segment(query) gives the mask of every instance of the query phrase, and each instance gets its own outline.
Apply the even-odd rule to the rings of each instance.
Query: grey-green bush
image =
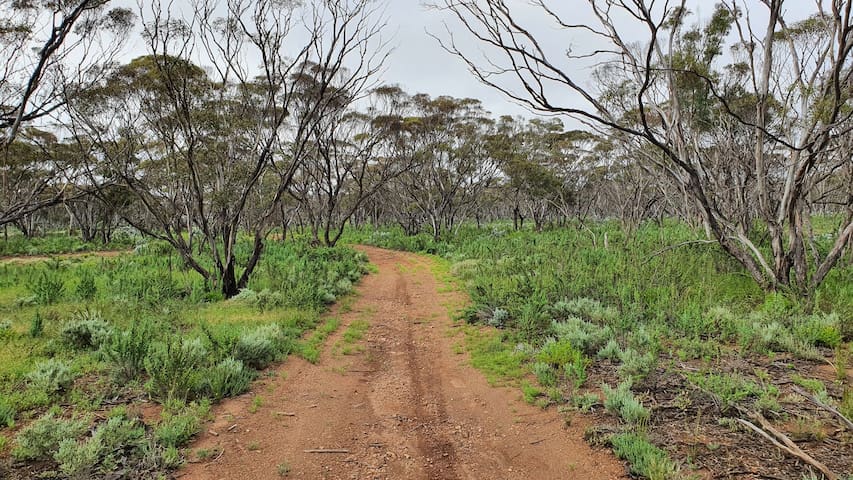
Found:
[[[224,398],[239,395],[247,390],[254,376],[253,372],[245,367],[241,361],[230,357],[223,360],[216,365],[208,369],[205,375],[206,391],[214,400],[220,400]]]
[[[27,377],[32,386],[49,394],[57,394],[68,390],[73,383],[75,376],[67,362],[55,358],[51,358],[37,364],[34,370],[29,373]]]
[[[92,473],[100,471],[109,472],[114,470],[124,453],[134,457],[137,451],[145,444],[145,426],[135,419],[129,419],[124,416],[116,416],[99,425],[94,431],[91,437],[82,441],[71,439],[66,439],[60,442],[54,458],[63,473],[73,479],[91,478]]]
[[[137,378],[144,369],[144,363],[148,353],[153,334],[153,328],[150,322],[143,321],[133,323],[130,329],[121,331],[113,331],[101,344],[99,352],[103,359],[112,364],[115,380],[120,384]]]
[[[263,369],[278,358],[280,354],[289,353],[284,351],[286,340],[279,326],[275,324],[271,324],[259,327],[254,330],[241,335],[235,346],[234,353],[234,358],[241,361],[246,366],[257,369]]]
[[[180,400],[185,401],[194,397],[200,392],[202,385],[201,368],[207,360],[207,352],[200,339],[180,339],[176,338],[168,342],[157,342],[152,345],[144,362],[146,371],[149,376],[149,380],[146,384],[146,389],[151,396],[160,400]]]
[[[67,344],[78,349],[84,349],[97,348],[112,334],[112,329],[110,325],[104,321],[98,312],[90,311],[85,311],[77,314],[60,328],[60,338]]]
[[[14,458],[21,460],[28,460],[47,459],[57,452],[60,442],[67,439],[77,439],[87,430],[88,422],[82,419],[66,419],[56,418],[54,413],[50,412],[35,421],[21,431],[16,438],[16,445],[11,452]]]

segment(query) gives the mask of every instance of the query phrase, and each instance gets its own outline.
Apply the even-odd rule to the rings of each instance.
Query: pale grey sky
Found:
[[[387,61],[382,80],[386,83],[398,84],[409,93],[426,93],[433,96],[446,95],[481,99],[485,108],[496,115],[510,114],[528,116],[532,114],[494,90],[478,82],[470,73],[461,60],[445,52],[428,32],[447,39],[447,27],[458,36],[456,40],[464,42],[465,33],[460,25],[446,13],[427,8],[422,0],[386,0],[388,23],[386,33],[395,49]],[[526,28],[535,32],[548,50],[559,56],[570,46],[577,49],[589,50],[601,47],[594,37],[568,32],[559,28],[538,7],[532,7],[526,0],[506,0]],[[546,0],[549,6],[563,11],[572,22],[587,23],[595,21],[586,0]],[[785,9],[796,19],[815,11],[815,0],[788,0]],[[688,0],[688,7],[694,13],[693,20],[709,16],[718,0]],[[767,10],[758,0],[740,0],[759,17]],[[591,68],[572,64],[576,78],[588,78]],[[188,10],[189,0],[172,0],[171,4],[175,10]],[[143,46],[129,48],[127,60],[145,53]],[[126,5],[137,11],[137,0],[115,0],[118,5]],[[464,46],[471,52],[477,52],[480,46],[472,42]],[[632,37],[631,26],[625,36]],[[574,98],[567,98],[567,102],[574,102]],[[829,0],[817,0],[825,3]]]

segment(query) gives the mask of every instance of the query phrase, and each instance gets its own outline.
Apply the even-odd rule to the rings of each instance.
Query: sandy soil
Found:
[[[378,271],[361,281],[351,312],[331,312],[342,319],[341,328],[327,340],[321,359],[315,366],[293,356],[255,384],[251,393],[225,401],[213,409],[214,418],[192,447],[191,463],[176,474],[181,479],[270,479],[281,478],[336,479],[627,479],[624,466],[608,451],[591,449],[582,438],[587,422],[577,415],[568,427],[555,410],[542,410],[523,402],[518,388],[491,387],[479,372],[466,364],[467,355],[459,355],[448,308],[464,300],[459,293],[444,292],[431,273],[428,259],[416,255],[364,247]],[[360,318],[371,323],[359,353],[345,355],[338,346],[346,326]]]

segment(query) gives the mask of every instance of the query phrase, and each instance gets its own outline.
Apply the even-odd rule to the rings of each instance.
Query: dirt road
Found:
[[[358,287],[359,294],[350,312],[331,312],[342,320],[341,328],[329,338],[317,365],[292,357],[253,387],[253,391],[214,407],[215,419],[192,447],[192,462],[177,474],[182,479],[262,479],[293,478],[322,479],[623,479],[625,469],[609,452],[592,449],[581,439],[585,425],[579,416],[567,427],[554,409],[545,411],[522,402],[518,388],[490,387],[480,372],[467,365],[467,356],[454,347],[461,339],[454,334],[447,306],[462,300],[458,293],[443,291],[429,269],[429,258],[372,248],[363,248],[379,271],[366,277]],[[351,322],[365,319],[371,324],[361,344],[364,350],[353,353],[341,348],[342,334]]]

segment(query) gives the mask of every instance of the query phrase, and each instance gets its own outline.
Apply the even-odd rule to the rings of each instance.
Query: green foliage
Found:
[[[210,406],[208,402],[204,401],[199,403],[192,403],[186,406],[176,408],[174,411],[166,410],[163,413],[161,422],[156,426],[154,434],[159,444],[168,448],[175,448],[180,447],[187,443],[192,437],[200,431],[202,423],[209,414]]]
[[[216,365],[208,369],[204,376],[206,388],[206,392],[213,400],[220,400],[224,398],[238,395],[248,390],[250,384],[254,376],[251,370],[246,369],[241,361],[230,357],[223,360]]]
[[[607,342],[607,344],[598,351],[596,355],[599,359],[608,359],[612,361],[619,361],[624,353],[615,339],[612,339]]]
[[[88,426],[88,422],[82,419],[67,419],[57,418],[53,412],[49,412],[20,431],[16,438],[16,445],[11,454],[18,460],[36,460],[49,458],[58,451],[61,442],[65,440],[74,440],[81,436],[86,430]]]
[[[38,338],[42,336],[44,332],[44,319],[40,312],[36,311],[35,315],[31,318],[29,330],[29,336],[32,338]]]
[[[41,362],[36,365],[35,369],[28,374],[28,379],[33,387],[51,395],[62,393],[68,390],[73,383],[75,376],[67,362],[54,358],[52,358]]]
[[[81,441],[69,438],[61,441],[53,459],[59,464],[60,472],[72,478],[91,478],[94,473],[106,473],[114,471],[121,461],[125,461],[127,456],[136,456],[145,444],[145,426],[136,419],[130,419],[123,416],[113,416],[103,423],[96,427],[90,437]]]
[[[632,473],[639,475],[650,480],[670,480],[674,478],[678,470],[676,466],[670,459],[667,453],[649,442],[643,435],[632,433],[622,433],[611,437],[610,442],[616,455],[620,458],[628,461]]]
[[[604,395],[604,405],[607,410],[623,419],[626,422],[633,425],[640,425],[646,423],[650,417],[650,412],[643,405],[640,401],[636,399],[631,391],[631,381],[623,381],[616,388],[612,388],[604,383],[601,388]]]
[[[43,270],[29,286],[29,288],[33,295],[37,304],[42,305],[50,305],[55,303],[63,297],[65,290],[62,278],[54,271]]]
[[[15,423],[16,414],[17,414],[15,407],[4,397],[0,395],[0,429],[5,427],[10,428],[14,427]]]
[[[114,330],[101,344],[99,352],[102,357],[113,366],[115,380],[120,384],[137,378],[144,369],[147,356],[154,332],[153,326],[149,321],[133,322],[128,330]]]
[[[613,339],[614,334],[612,330],[609,326],[600,327],[592,323],[580,319],[576,317],[569,317],[562,321],[554,321],[551,325],[551,329],[558,339],[569,341],[573,347],[589,355],[593,355],[597,352],[609,341]]]
[[[83,311],[78,313],[61,327],[59,333],[60,337],[64,342],[73,347],[79,349],[83,349],[98,348],[104,341],[110,337],[112,333],[112,329],[108,323],[103,320],[99,312],[93,311]]]
[[[97,287],[94,274],[88,270],[84,270],[81,275],[75,290],[76,296],[80,299],[86,301],[90,301],[94,299],[97,293]]]
[[[554,369],[550,364],[543,362],[535,362],[531,368],[541,386],[550,387],[557,385],[557,375]]]
[[[721,401],[721,409],[724,413],[748,398],[758,396],[762,391],[760,387],[753,382],[746,379],[741,375],[735,373],[731,374],[715,374],[711,373],[707,374],[698,373],[688,375],[689,380],[703,390],[713,395]]]
[[[590,411],[594,406],[602,404],[598,395],[593,393],[585,393],[583,394],[574,395],[571,399],[571,402],[574,407],[583,412]]]
[[[292,347],[291,339],[285,337],[280,327],[276,324],[268,324],[240,336],[235,346],[233,356],[247,366],[256,369],[263,369],[281,356],[288,353]]]
[[[619,379],[640,379],[649,374],[654,367],[657,361],[657,357],[652,352],[648,352],[641,354],[632,348],[629,347],[622,351],[619,357],[622,362],[618,369]]]
[[[557,340],[550,338],[544,342],[536,356],[538,361],[558,367],[561,367],[562,365],[575,362],[582,358],[582,353],[574,347],[570,341],[563,339]]]
[[[170,400],[186,401],[195,397],[201,390],[203,379],[201,369],[207,360],[207,351],[199,338],[189,339],[174,338],[165,342],[156,342],[152,344],[144,361],[145,369],[149,377],[148,381],[145,386],[151,396],[161,401]]]

